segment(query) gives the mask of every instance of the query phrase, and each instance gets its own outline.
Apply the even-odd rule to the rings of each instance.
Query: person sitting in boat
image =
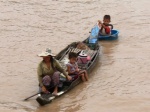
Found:
[[[69,55],[69,62],[67,64],[67,69],[68,73],[73,79],[74,80],[78,78],[78,76],[81,76],[82,81],[85,82],[83,81],[88,81],[88,76],[86,70],[81,70],[78,68],[77,59],[78,56],[77,53],[73,52],[70,52]]]
[[[49,90],[53,88],[54,88],[54,90],[52,94],[55,95],[57,95],[58,89],[57,87],[59,83],[59,76],[60,72],[64,74],[68,80],[71,80],[72,79],[60,65],[58,61],[55,59],[53,54],[52,54],[50,49],[48,48],[47,47],[46,51],[42,52],[43,53],[38,54],[38,56],[43,58],[43,59],[39,64],[37,70],[39,84],[41,91],[41,92],[48,93],[49,93]]]
[[[111,21],[111,19],[110,15],[104,15],[103,20],[103,24],[99,19],[98,21],[98,25],[100,28],[99,34],[102,35],[110,35],[111,33],[111,29],[113,29],[113,25],[108,23],[112,22]]]

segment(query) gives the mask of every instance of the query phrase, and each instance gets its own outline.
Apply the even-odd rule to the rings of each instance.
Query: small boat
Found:
[[[69,45],[57,54],[55,58],[61,63],[62,67],[64,67],[65,70],[66,68],[65,69],[66,65],[66,62],[67,64],[69,60],[68,59],[68,53],[71,52],[75,52],[79,54],[80,53],[84,51],[84,53],[86,53],[89,57],[90,55],[90,60],[86,61],[88,62],[82,63],[78,63],[79,68],[82,69],[87,70],[88,74],[89,74],[92,69],[96,64],[96,63],[99,58],[100,50],[100,46],[98,42],[98,40],[91,43],[89,42],[89,38],[88,38],[82,42],[83,44],[88,46],[88,49],[84,50],[81,49],[77,47],[79,43],[80,42],[74,42]],[[73,88],[81,82],[82,82],[81,78],[79,77],[73,81],[67,81],[65,77],[64,78],[63,74],[60,74],[60,85],[58,87],[58,93],[57,95],[59,96],[54,96],[50,93],[47,94],[43,93],[38,94],[38,97],[36,99],[37,102],[42,106],[50,103],[55,99],[64,94]]]
[[[112,29],[111,31],[111,35],[103,35],[99,34],[99,30],[100,30],[99,26],[97,24],[95,25],[94,26],[89,33],[90,33],[90,36],[88,37],[93,38],[98,38],[100,40],[117,40],[118,38],[119,31],[117,30]]]
[[[117,40],[118,38],[119,31],[117,30],[112,29],[111,31],[111,35],[99,35],[98,38],[100,40]]]

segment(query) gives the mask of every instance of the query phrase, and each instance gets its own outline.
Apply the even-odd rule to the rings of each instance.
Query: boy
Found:
[[[112,22],[111,21],[111,19],[110,15],[105,15],[103,18],[103,24],[99,19],[98,21],[98,25],[100,28],[99,34],[102,35],[110,35],[111,33],[111,29],[113,29],[113,25],[108,23]]]

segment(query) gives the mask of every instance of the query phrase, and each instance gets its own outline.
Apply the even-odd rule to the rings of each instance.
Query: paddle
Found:
[[[26,101],[31,98],[41,93],[42,92],[39,92],[35,94],[24,99],[24,101]],[[67,77],[62,74],[59,74],[63,77],[65,78]],[[50,89],[54,87],[53,85],[52,87],[48,88]]]
[[[41,93],[42,92],[39,92],[31,96],[24,99],[24,101],[26,101],[31,98]]]
[[[39,92],[35,94],[24,99],[24,101],[26,101],[31,98],[37,95],[42,93],[43,92]],[[53,85],[52,87],[48,88],[50,89],[54,87]],[[62,75],[63,75],[63,74],[62,73]]]

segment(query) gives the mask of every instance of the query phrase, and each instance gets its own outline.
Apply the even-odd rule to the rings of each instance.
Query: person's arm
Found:
[[[101,27],[106,28],[106,25],[104,24],[101,25],[103,26]]]
[[[98,21],[98,25],[100,29],[102,27],[102,23],[99,19]]]
[[[113,29],[113,25],[111,24],[108,25],[112,28],[110,29]]]
[[[80,70],[77,63],[76,64],[76,72],[80,72],[78,71]]]
[[[108,28],[113,29],[113,25],[111,24],[106,24],[108,25],[103,24],[104,29],[105,28],[110,27]]]
[[[70,67],[67,63],[66,67],[67,65],[67,71],[69,75],[71,73],[70,68]]]
[[[44,86],[43,85],[42,80],[42,71],[41,62],[38,66],[37,71],[38,79],[40,87]]]
[[[71,78],[67,73],[65,70],[66,69],[63,69],[59,62],[56,60],[54,60],[54,63],[57,70],[65,75],[68,80],[71,80]]]

